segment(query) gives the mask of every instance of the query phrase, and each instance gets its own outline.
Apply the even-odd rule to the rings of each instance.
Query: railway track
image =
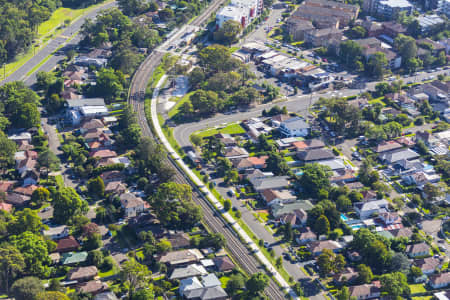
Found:
[[[235,261],[249,274],[264,271],[262,266],[250,252],[241,241],[234,230],[230,226],[220,215],[207,199],[201,193],[174,161],[166,157],[166,163],[171,166],[175,171],[174,181],[181,184],[189,184],[193,189],[192,197],[194,202],[198,204],[202,209],[205,223],[212,231],[222,233],[227,241],[227,248]],[[154,70],[159,64],[165,52],[156,50],[149,55],[137,70],[131,82],[128,101],[132,106],[138,117],[138,122],[141,128],[143,136],[147,136],[159,141],[153,134],[148,123],[145,113],[145,93],[148,82]],[[210,14],[218,8],[223,2],[223,0],[219,0],[214,2],[198,17],[190,25],[199,26],[210,17]],[[268,286],[265,290],[265,294],[272,299],[284,299],[285,296],[276,283],[271,279]]]

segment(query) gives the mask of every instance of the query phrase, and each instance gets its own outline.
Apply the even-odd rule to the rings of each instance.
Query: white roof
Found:
[[[15,140],[31,139],[31,134],[28,132],[23,132],[19,134],[14,134],[9,136],[8,139]]]
[[[207,267],[211,267],[215,265],[213,260],[211,259],[204,259],[199,262],[203,265],[201,266]]]
[[[439,139],[450,139],[450,129],[442,132],[440,132],[436,133],[435,136]]]
[[[113,116],[107,116],[103,118],[104,122],[116,122],[118,121],[117,117]]]
[[[412,7],[412,4],[406,0],[382,0],[379,2],[383,5],[389,6],[390,7],[403,8]]]
[[[243,12],[241,8],[233,6],[226,6],[219,10],[219,11],[216,16],[221,16],[226,17],[230,19],[239,20],[240,18],[243,14]]]
[[[43,233],[44,236],[48,236],[60,234],[64,232],[65,229],[66,231],[67,226],[65,225],[60,225],[62,226],[51,227],[50,226],[48,230],[44,230]]]
[[[221,282],[220,281],[215,274],[212,273],[207,275],[202,276],[202,283],[204,287],[210,287],[221,286]]]
[[[108,110],[106,106],[83,106],[85,107],[80,107],[80,110],[82,114],[87,115],[95,114],[106,113],[108,112]]]
[[[180,286],[179,288],[180,294],[184,294],[185,291],[193,290],[196,289],[203,288],[203,286],[201,282],[195,277],[189,277],[191,278],[187,278],[180,281]]]
[[[319,161],[318,164],[330,167],[333,170],[342,169],[346,168],[345,167],[343,160],[339,158],[335,158],[335,159],[326,160],[322,161]]]

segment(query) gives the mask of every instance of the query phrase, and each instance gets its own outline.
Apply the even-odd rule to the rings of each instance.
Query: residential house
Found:
[[[83,123],[83,124],[80,129],[81,133],[90,132],[88,131],[99,129],[103,129],[105,126],[101,120],[97,119],[92,119]]]
[[[108,289],[108,285],[105,283],[99,280],[90,280],[92,281],[85,282],[78,285],[77,284],[76,290],[80,293],[94,295],[103,292]]]
[[[19,134],[15,134],[8,136],[8,139],[12,140],[17,143],[24,141],[27,141],[30,145],[31,143],[32,137],[31,133],[27,132],[23,132]]]
[[[125,193],[127,189],[125,185],[120,181],[111,181],[107,183],[105,187],[105,194],[119,195]]]
[[[280,124],[279,130],[281,134],[287,137],[304,137],[308,135],[309,134],[310,126],[300,117],[294,117],[285,121]]]
[[[409,239],[412,235],[413,233],[411,229],[407,227],[402,227],[402,228],[390,230],[389,232],[391,233],[394,238],[405,237]]]
[[[348,267],[341,272],[340,273],[333,276],[333,281],[337,284],[341,284],[348,283],[350,284],[356,281],[359,276],[359,274],[354,268]]]
[[[278,190],[285,189],[290,184],[288,178],[290,177],[286,176],[272,176],[274,177],[256,178],[250,178],[249,180],[255,190],[255,191],[260,192],[267,189]]]
[[[335,158],[333,159],[316,161],[320,165],[329,167],[332,171],[334,171],[339,172],[342,176],[344,172],[345,174],[346,168],[346,167],[343,159],[339,158]]]
[[[317,241],[317,237],[315,233],[311,231],[310,227],[299,228],[299,233],[295,238],[297,243],[301,245],[304,245],[313,241]]]
[[[9,204],[4,202],[0,202],[0,210],[7,211],[5,212],[11,213],[12,209],[13,205],[12,207],[12,204]]]
[[[352,262],[358,262],[362,260],[362,257],[358,251],[349,251],[351,252],[347,252],[348,259]]]
[[[444,273],[438,274],[430,276],[430,278],[429,283],[432,288],[436,289],[440,288],[444,288],[450,285],[450,272],[446,272]]]
[[[333,172],[333,174],[329,179],[330,183],[340,185],[357,180],[357,178],[354,171],[350,169],[346,169],[342,171],[340,171],[338,170]]]
[[[366,191],[362,191],[361,193],[363,196],[362,202],[366,202],[373,201],[377,200],[377,193],[371,190],[364,190]]]
[[[121,181],[124,177],[122,172],[117,170],[110,170],[112,171],[107,171],[102,173],[100,176],[100,177],[106,185],[107,184],[110,182],[114,182]]]
[[[225,300],[229,298],[227,293],[225,291],[221,286],[217,286],[213,287],[207,287],[196,289],[191,290],[184,293],[184,298],[188,300]]]
[[[23,181],[22,186],[24,187],[36,185],[38,182],[40,177],[40,173],[34,169],[33,170],[29,170],[21,174],[21,177]]]
[[[5,198],[5,202],[12,205],[16,207],[22,207],[28,204],[32,197],[16,193],[7,193]]]
[[[103,292],[99,294],[97,294],[94,298],[94,300],[119,300],[115,294],[113,292],[109,291],[107,292]]]
[[[432,47],[427,47],[427,49],[432,48],[430,49],[432,57],[433,56],[438,56],[440,51],[445,51],[445,47],[438,42],[434,41],[429,38],[421,38],[423,39],[416,40],[416,42],[419,47],[424,45],[425,43],[427,46],[431,46]]]
[[[376,37],[384,33],[383,25],[381,23],[373,21],[373,20],[368,18],[362,22],[362,27],[366,29],[367,35],[369,37]]]
[[[271,206],[271,212],[275,219],[278,219],[287,214],[294,213],[298,210],[299,211],[303,210],[303,211],[307,212],[313,208],[313,207],[312,203],[308,200],[299,200],[292,203],[282,204],[283,203],[277,204],[275,204]]]
[[[88,253],[85,251],[81,251],[83,252],[71,252],[63,253],[61,257],[60,261],[62,264],[63,265],[74,265],[82,263],[86,261],[88,257]]]
[[[93,266],[88,266],[86,267],[79,267],[71,269],[67,275],[67,280],[72,281],[84,282],[87,281],[91,280],[98,274],[98,270],[97,267]]]
[[[24,186],[15,188],[13,191],[15,193],[26,196],[31,197],[32,193],[39,187],[35,185],[27,185],[29,186]]]
[[[405,251],[408,255],[408,256],[412,258],[414,257],[429,256],[430,254],[430,247],[424,242],[416,244],[408,245],[407,244]]]
[[[377,153],[382,153],[390,151],[395,150],[402,148],[402,145],[397,142],[393,140],[389,140],[391,141],[384,141],[376,145],[378,146],[374,147],[374,151]]]
[[[144,212],[148,206],[145,201],[131,193],[124,193],[119,196],[121,204],[121,206],[124,210],[126,218],[135,217],[142,212]]]
[[[434,171],[430,173],[422,171],[418,171],[416,172],[411,174],[407,174],[403,176],[402,175],[402,179],[406,185],[415,185],[419,188],[422,189],[423,186],[428,183],[436,183],[440,181],[440,175],[434,172]]]
[[[290,203],[294,202],[297,198],[294,193],[290,190],[276,190],[268,189],[263,191],[262,191],[261,195],[262,197],[268,205],[283,203],[283,204]]]
[[[170,232],[167,238],[167,239],[170,243],[172,247],[172,249],[177,250],[183,248],[188,248],[190,245],[190,239],[188,234],[183,232],[176,233]]]
[[[231,160],[232,159],[245,158],[249,157],[249,155],[247,151],[243,148],[239,147],[229,147],[231,148],[226,148],[225,151],[224,156],[229,159]]]
[[[281,123],[292,118],[290,115],[286,114],[277,114],[279,115],[272,116],[271,119],[272,126],[277,127],[279,127]]]
[[[397,224],[401,224],[401,218],[397,212],[394,212],[384,211],[379,213],[379,217],[383,222],[386,226]]]
[[[186,249],[188,250],[183,250],[173,251],[164,254],[160,256],[158,260],[160,263],[164,263],[171,267],[181,266],[199,262],[199,261],[203,259],[204,257],[198,249]]]
[[[320,241],[313,241],[307,244],[309,250],[314,256],[318,256],[322,253],[324,249],[328,249],[333,251],[334,252],[338,252],[342,249],[342,245],[339,243],[335,241],[331,240],[324,240]]]
[[[234,270],[236,266],[228,256],[223,256],[219,257],[215,257],[213,260],[218,272],[228,272]]]
[[[58,253],[57,252],[49,254],[49,257],[52,265],[55,265],[59,263],[60,261],[61,255]]]
[[[0,192],[5,193],[6,193],[12,190],[12,189],[16,183],[16,181],[0,181]]]
[[[211,273],[209,274],[208,274],[201,276],[201,281],[204,287],[208,288],[212,287],[221,286],[221,282],[220,281],[215,274]]]
[[[331,151],[327,149],[311,149],[313,150],[302,151],[298,152],[297,155],[298,159],[305,163],[312,163],[321,161],[325,160],[329,160],[335,158],[335,156],[332,151]]]
[[[414,260],[414,264],[415,266],[420,268],[421,269],[423,274],[428,275],[432,274],[437,270],[435,269],[440,269],[442,265],[440,260],[436,258],[432,257],[428,257],[426,258],[425,258]]]
[[[202,284],[197,277],[189,277],[191,278],[187,278],[180,280],[179,288],[179,292],[181,296],[184,296],[184,294],[192,290],[195,290],[203,288],[203,286]]]
[[[304,151],[319,149],[323,148],[325,147],[325,143],[322,141],[318,139],[309,139],[307,140],[299,141],[292,143],[292,145],[297,152]]]
[[[232,147],[237,146],[237,143],[235,139],[229,134],[227,134],[219,133],[214,136],[218,139],[220,139],[218,140],[226,146],[224,147]]]
[[[169,279],[172,280],[178,279],[178,280],[191,277],[202,276],[208,274],[206,270],[202,265],[198,264],[191,264],[184,267],[177,268],[173,270],[172,274],[170,275]]]
[[[374,201],[366,202],[359,202],[354,204],[354,209],[355,211],[361,219],[366,219],[373,215],[373,214],[378,213],[382,210],[384,209],[388,209],[389,202],[383,199]]]
[[[60,253],[69,252],[73,252],[77,250],[80,246],[80,245],[76,239],[72,236],[68,236],[60,239],[57,241],[57,246],[55,251]]]
[[[105,149],[106,150],[102,150],[94,151],[90,153],[89,154],[90,157],[98,158],[102,159],[107,158],[112,158],[117,156],[117,154],[116,152],[111,150]]]
[[[239,171],[241,171],[249,169],[262,169],[266,167],[265,163],[268,157],[269,156],[262,156],[260,157],[249,157],[237,159],[233,159],[232,162],[234,168],[235,168]]]
[[[48,230],[44,230],[43,233],[44,236],[53,240],[57,240],[69,236],[69,230],[68,226],[64,225],[60,225],[62,226],[51,227],[50,226]]]
[[[375,283],[358,285],[349,287],[350,296],[355,298],[359,300],[370,299],[380,297],[381,293],[381,290],[379,282]]]
[[[420,157],[420,155],[414,151],[408,148],[404,148],[406,149],[402,149],[394,150],[382,153],[378,156],[380,160],[384,163],[392,164],[399,161],[404,159],[409,160],[411,160],[416,159]]]

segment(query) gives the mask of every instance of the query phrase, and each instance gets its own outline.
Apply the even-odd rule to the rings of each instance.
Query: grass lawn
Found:
[[[292,162],[296,160],[292,157],[294,156],[284,156],[284,159],[288,162]]]
[[[410,284],[409,286],[411,290],[411,294],[413,294],[422,293],[427,291],[423,285],[424,284]]]
[[[171,118],[177,115],[179,111],[180,106],[184,103],[189,100],[190,96],[195,92],[190,92],[181,98],[172,108],[168,113],[169,118]]]
[[[235,51],[239,50],[239,47],[232,47],[230,48],[229,49],[230,53],[234,53]]]
[[[98,276],[102,278],[111,276],[116,274],[117,272],[117,270],[115,266],[114,267],[107,271],[103,272],[100,271],[98,275]]]
[[[215,128],[209,129],[195,133],[196,134],[202,138],[214,135],[220,133],[233,135],[234,134],[241,134],[245,133],[244,127],[243,129],[242,126],[238,124],[231,124],[227,126],[222,128]]]
[[[433,296],[422,296],[418,297],[412,297],[412,300],[429,300],[433,298]]]
[[[226,287],[227,282],[230,280],[230,277],[223,275],[225,276],[220,277],[221,287],[225,289]]]
[[[44,22],[38,26],[38,31],[37,38],[38,42],[38,47],[36,47],[36,52],[45,46],[51,38],[62,31],[61,25],[63,25],[66,18],[72,22],[77,18],[86,13],[92,9],[98,6],[102,5],[106,3],[112,2],[112,0],[108,0],[100,4],[81,9],[77,9],[65,8],[61,7],[54,11],[50,19]],[[9,63],[5,65],[6,72],[6,76],[8,76],[14,72],[34,56],[34,51],[32,46],[26,52],[17,56],[14,61]],[[0,80],[4,80],[3,75],[4,75],[3,70],[0,73]]]
[[[387,105],[381,100],[385,97],[380,97],[378,98],[373,99],[369,101],[368,100],[369,104],[374,105],[376,103],[378,103],[382,105],[383,107]]]

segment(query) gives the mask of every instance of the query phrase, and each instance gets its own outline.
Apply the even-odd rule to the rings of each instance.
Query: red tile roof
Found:
[[[58,252],[68,252],[77,250],[78,247],[80,247],[80,245],[77,241],[73,236],[68,236],[68,237],[60,239],[58,242],[58,243],[57,247],[55,251]]]

